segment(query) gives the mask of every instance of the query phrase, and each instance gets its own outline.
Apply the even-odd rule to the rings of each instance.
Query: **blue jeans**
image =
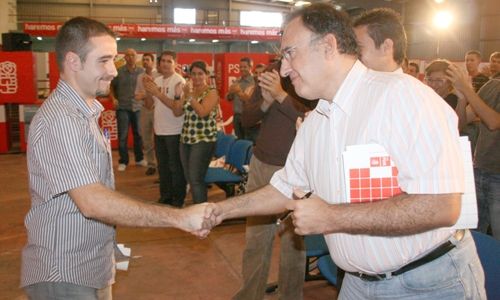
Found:
[[[471,233],[467,230],[462,240],[458,242],[457,246],[446,254],[426,264],[397,276],[379,281],[365,281],[353,275],[346,273],[339,296],[339,300],[364,299],[437,299],[441,300],[470,299],[486,299],[484,274]]]
[[[30,300],[64,300],[68,299],[77,300],[112,300],[111,286],[99,289],[63,282],[42,282],[24,287],[24,289]]]
[[[476,168],[474,170],[476,192],[478,207],[478,231],[485,233],[487,232],[489,226],[491,225],[492,233],[495,238],[500,240],[500,174],[496,173],[493,173]]]
[[[184,205],[184,201],[186,194],[186,182],[180,158],[180,135],[171,135],[163,136],[155,135],[155,142],[157,161],[158,170],[160,182],[160,202],[166,204],[178,207],[182,207]]]
[[[140,111],[133,112],[128,110],[118,109],[116,113],[117,124],[119,144],[119,163],[122,164],[128,165],[129,161],[128,148],[128,140],[129,126],[133,127],[132,128],[132,132],[134,141],[134,154],[136,163],[143,160],[142,142],[142,138],[140,134]]]
[[[188,144],[180,143],[180,155],[185,176],[187,181],[190,185],[193,201],[195,203],[202,203],[207,201],[207,187],[204,179],[210,162],[215,149],[215,142],[199,142],[195,144]]]

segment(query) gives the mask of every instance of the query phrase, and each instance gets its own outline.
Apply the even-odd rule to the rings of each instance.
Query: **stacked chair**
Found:
[[[248,170],[246,167],[249,163],[251,156],[251,149],[253,145],[251,141],[245,140],[236,140],[234,136],[221,133],[219,133],[217,138],[215,154],[217,158],[225,156],[225,166],[222,168],[209,167],[205,177],[205,182],[208,184],[214,184],[225,191],[226,197],[230,197],[244,192],[244,185],[246,182],[248,174]]]

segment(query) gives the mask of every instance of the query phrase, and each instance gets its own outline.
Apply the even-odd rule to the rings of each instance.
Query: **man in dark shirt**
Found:
[[[479,72],[479,65],[481,62],[481,56],[480,51],[472,50],[467,52],[465,56],[465,60],[467,71],[472,80],[472,84],[474,88],[475,92],[478,92],[481,87],[490,79],[485,75]]]
[[[450,66],[447,73],[454,83],[455,88],[463,94],[468,106],[464,109],[458,110],[459,116],[467,122],[474,120],[479,117],[481,121],[479,124],[479,135],[474,153],[474,176],[475,180],[479,219],[478,226],[478,231],[486,233],[490,225],[492,234],[495,238],[500,240],[500,153],[498,150],[500,146],[500,73],[487,82],[480,90],[479,93],[475,93],[470,86],[467,76],[461,72],[456,66]]]
[[[128,140],[129,126],[131,126],[134,139],[134,152],[136,164],[146,167],[148,163],[144,160],[142,148],[143,146],[140,131],[140,117],[141,103],[135,101],[135,91],[138,76],[144,72],[144,69],[136,66],[136,51],[133,49],[127,49],[125,53],[126,64],[118,69],[118,74],[112,82],[111,87],[112,87],[110,95],[116,108],[116,114],[119,144],[119,162],[118,171],[124,171],[129,163],[128,146]]]
[[[280,66],[273,64],[259,77],[259,81],[250,100],[243,105],[242,123],[244,127],[250,127],[261,122],[260,132],[257,137],[250,165],[250,173],[246,191],[252,191],[267,185],[275,171],[279,170],[285,165],[285,161],[296,134],[296,125],[297,118],[303,118],[308,108],[299,101],[288,78],[282,80],[278,72]],[[281,238],[279,279],[278,284],[281,299],[302,299],[302,290],[304,279],[305,251],[302,237],[295,234],[291,220],[283,224],[284,228],[276,226],[276,216],[260,216],[256,217],[247,217],[246,236],[246,245],[243,257],[243,286],[233,299],[262,299],[265,293],[271,258],[273,241],[275,234],[279,229]]]
[[[248,57],[244,57],[240,59],[239,69],[242,76],[230,86],[226,99],[233,102],[233,125],[235,134],[238,139],[251,139],[252,136],[256,136],[255,129],[253,133],[250,129],[245,129],[242,125],[241,116],[243,109],[243,103],[249,100],[252,94],[255,83],[251,72],[253,64],[253,61]]]

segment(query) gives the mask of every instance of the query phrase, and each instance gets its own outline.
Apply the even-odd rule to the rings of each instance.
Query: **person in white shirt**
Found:
[[[347,15],[336,10],[331,4],[316,3],[288,15],[281,42],[282,59],[281,76],[290,78],[298,95],[307,99],[321,99],[316,108],[305,120],[298,132],[284,168],[276,172],[268,185],[254,192],[217,203],[212,217],[218,223],[225,219],[250,215],[278,214],[291,209],[295,232],[302,235],[324,233],[334,263],[347,271],[339,299],[411,298],[429,299],[446,298],[485,299],[484,275],[470,231],[451,229],[459,218],[464,181],[463,159],[460,150],[456,113],[436,94],[413,77],[393,72],[378,72],[370,70],[357,60],[358,50],[354,33]],[[352,204],[348,202],[342,175],[342,154],[348,145],[359,145],[373,143],[383,146],[397,166],[399,185],[403,193],[380,201]],[[312,195],[308,200],[290,201],[294,196],[299,197],[312,190]]]
[[[176,53],[172,51],[163,51],[159,57],[158,70],[162,75],[153,80],[148,77],[144,77],[144,86],[147,92],[152,95],[155,102],[154,119],[155,145],[160,183],[160,197],[159,202],[177,207],[183,207],[186,194],[186,188],[187,184],[185,179],[180,157],[180,137],[183,125],[184,116],[175,116],[173,112],[175,101],[180,100],[181,95],[176,95],[175,86],[186,83],[183,77],[175,72],[176,60]]]

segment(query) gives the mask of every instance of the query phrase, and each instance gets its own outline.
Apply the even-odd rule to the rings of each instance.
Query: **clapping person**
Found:
[[[195,203],[207,202],[207,189],[204,178],[214,151],[217,137],[217,129],[216,124],[217,110],[219,99],[217,91],[208,85],[208,72],[206,63],[202,61],[194,61],[189,68],[190,80],[186,85],[178,84],[175,90],[175,99],[180,99],[175,102],[174,115],[179,116],[184,115],[184,121],[181,135],[180,146],[180,154],[186,180],[189,183],[194,204]]]

